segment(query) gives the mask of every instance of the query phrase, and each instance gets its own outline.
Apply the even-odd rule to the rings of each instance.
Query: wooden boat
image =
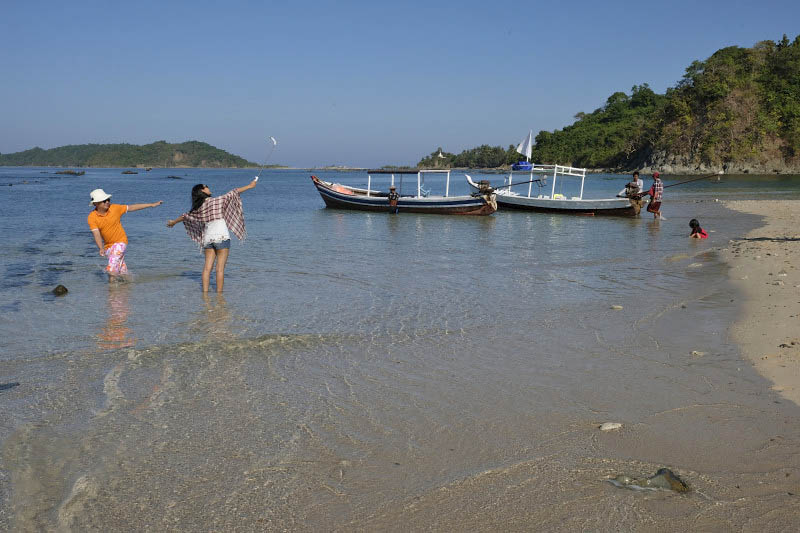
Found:
[[[527,178],[514,183],[514,170],[510,172],[504,184],[493,188],[499,208],[571,214],[592,215],[636,216],[640,213],[642,202],[625,198],[611,198],[589,199],[583,198],[584,183],[587,169],[556,165],[545,165],[533,164],[531,169],[525,172]],[[579,177],[581,182],[579,195],[569,197],[556,192],[556,181],[566,176]],[[476,184],[468,174],[467,181],[474,190],[486,189],[488,182],[482,181]],[[511,190],[512,187],[527,185],[527,194]],[[534,192],[533,187],[536,183],[538,191]],[[548,178],[552,181],[549,188],[547,182]]]
[[[495,212],[497,208],[494,192],[488,191],[483,193],[479,191],[469,196],[449,196],[450,170],[368,170],[367,189],[323,181],[312,174],[311,178],[327,207],[345,209],[393,213],[414,213],[472,215],[489,215]],[[395,175],[417,175],[416,184],[411,193],[403,192],[402,178],[397,192],[399,196],[396,200],[396,205],[390,205],[390,194],[385,190],[373,190],[372,188],[372,174],[391,175],[391,186],[395,186]],[[423,174],[446,173],[445,192],[443,196],[432,195],[423,188]]]
[[[61,171],[58,171],[54,173],[57,174],[66,175],[77,176],[81,176],[85,175],[85,171],[65,170]]]

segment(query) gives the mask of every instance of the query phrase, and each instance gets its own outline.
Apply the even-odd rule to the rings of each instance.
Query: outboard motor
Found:
[[[494,192],[494,190],[491,186],[489,181],[487,180],[480,180],[478,183],[479,188],[479,192],[482,194],[489,194],[493,192]]]

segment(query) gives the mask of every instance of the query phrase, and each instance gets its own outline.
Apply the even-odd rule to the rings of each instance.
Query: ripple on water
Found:
[[[26,278],[34,273],[34,267],[29,263],[12,263],[7,266],[4,277],[0,283],[0,288],[14,288],[27,286],[31,284],[31,280]]]

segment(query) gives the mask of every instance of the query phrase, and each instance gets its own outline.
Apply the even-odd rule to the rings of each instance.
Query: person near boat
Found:
[[[121,218],[124,214],[161,205],[162,201],[151,203],[124,205],[111,203],[111,194],[106,193],[103,189],[96,189],[90,192],[90,203],[94,208],[87,217],[87,221],[101,256],[107,257],[108,261],[105,271],[109,274],[110,278],[128,273],[125,257],[128,241],[126,233],[121,223]]]
[[[647,211],[654,214],[655,219],[661,219],[661,206],[663,195],[663,188],[664,190],[663,182],[661,181],[659,172],[654,172],[652,176],[653,178],[653,183],[650,189],[643,194],[650,196],[651,199],[647,207]]]
[[[224,272],[230,248],[230,230],[241,240],[245,239],[246,231],[241,197],[241,193],[256,187],[257,177],[249,185],[233,189],[220,197],[213,197],[209,187],[204,184],[195,185],[191,193],[192,209],[173,220],[166,221],[169,228],[182,221],[190,239],[200,245],[204,251],[205,261],[202,273],[202,290],[204,294],[208,292],[211,272],[216,262],[216,292],[222,294],[224,283]]]
[[[688,223],[691,229],[690,238],[701,239],[708,239],[708,234],[700,225],[698,219],[693,219]]]
[[[631,181],[626,184],[625,188],[618,193],[616,197],[628,198],[632,206],[636,207],[636,213],[638,214],[644,202],[642,201],[644,183],[639,176],[639,171],[634,171]]]
[[[390,207],[394,208],[395,213],[397,212],[397,208],[399,199],[399,195],[396,191],[396,187],[393,185],[389,187],[388,199]]]

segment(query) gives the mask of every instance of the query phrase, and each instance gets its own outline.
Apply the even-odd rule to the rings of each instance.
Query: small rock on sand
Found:
[[[657,489],[674,491],[680,493],[685,493],[690,491],[689,486],[673,472],[667,468],[661,468],[652,476],[648,478],[636,478],[626,475],[619,475],[608,481],[618,487],[642,490],[657,490]]]
[[[623,308],[623,306],[619,305],[612,305],[610,308],[610,309],[615,310],[622,310]]]
[[[617,422],[606,422],[599,426],[599,429],[603,431],[609,431],[618,429],[622,428],[622,424]]]

